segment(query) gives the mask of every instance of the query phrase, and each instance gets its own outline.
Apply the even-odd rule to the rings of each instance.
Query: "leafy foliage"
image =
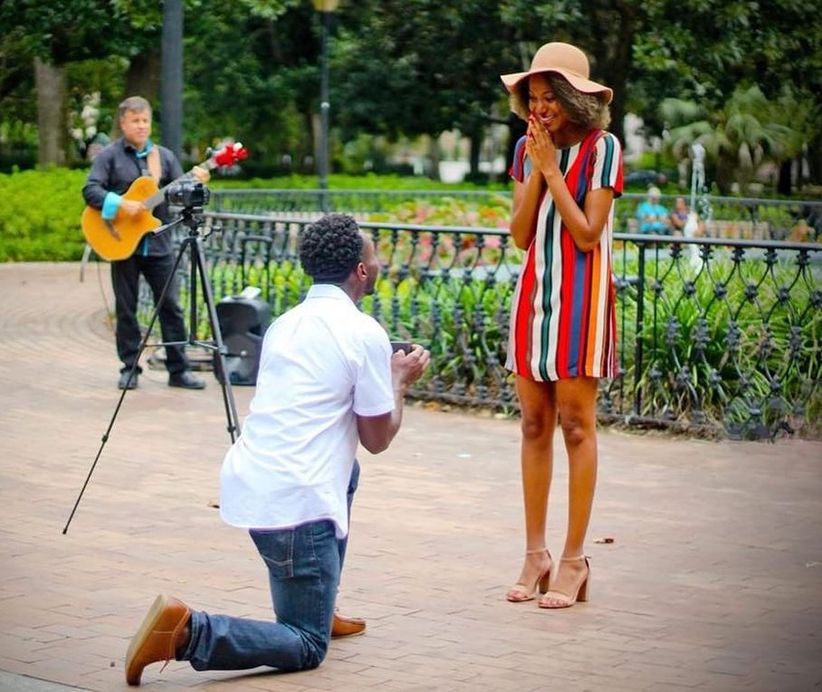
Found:
[[[312,31],[313,12],[308,3],[297,0],[201,0],[199,11],[187,14],[185,56],[185,104],[187,123],[187,138],[193,143],[210,145],[220,138],[229,137],[249,143],[256,159],[276,160],[283,152],[292,152],[296,158],[311,152],[310,143],[305,145],[308,122],[303,116],[311,111],[315,92],[317,43]]]
[[[592,58],[593,76],[614,87],[613,130],[620,136],[622,117],[628,109],[643,117],[649,134],[661,134],[667,124],[658,107],[664,97],[700,103],[712,124],[738,85],[757,86],[765,99],[774,102],[792,93],[793,104],[781,100],[782,119],[805,108],[804,127],[794,126],[795,140],[778,155],[789,158],[811,145],[810,160],[818,158],[822,70],[822,28],[812,2],[766,0],[754,3],[713,0],[623,0],[564,0],[537,4],[527,0],[471,0],[455,4],[429,0],[363,0],[343,3],[333,15],[331,50],[331,123],[336,155],[356,136],[434,134],[456,127],[473,140],[472,159],[479,157],[479,137],[490,121],[519,126],[508,114],[505,96],[497,75],[526,66],[538,45],[549,40],[566,40],[580,45]],[[185,103],[187,148],[197,151],[229,135],[254,145],[256,161],[277,166],[287,154],[297,170],[313,154],[319,95],[320,18],[306,0],[185,0]],[[0,106],[6,131],[12,122],[36,122],[31,61],[35,55],[56,65],[84,65],[69,73],[69,90],[73,104],[95,90],[102,93],[102,109],[110,114],[126,88],[156,83],[163,5],[149,0],[66,0],[57,4],[28,0],[0,3]],[[131,81],[142,70],[143,81]]]
[[[345,10],[344,23],[335,42],[333,70],[347,77],[335,84],[335,93],[341,105],[340,121],[344,134],[364,129],[373,133],[436,135],[447,129],[456,128],[472,135],[488,121],[493,107],[504,94],[498,76],[519,64],[512,32],[500,15],[500,3],[489,0],[470,0],[458,3],[444,3],[437,0],[368,0]]]
[[[8,175],[0,175],[0,199],[4,200],[0,217],[0,261],[67,261],[80,259],[85,241],[79,227],[79,221],[83,206],[80,190],[85,178],[85,172],[55,168],[44,172],[31,170]]]
[[[669,133],[668,146],[680,158],[686,157],[690,145],[698,141],[704,146],[709,160],[715,165],[715,178],[720,191],[728,193],[732,181],[738,181],[743,192],[752,178],[757,166],[765,160],[781,161],[795,156],[803,144],[822,130],[822,125],[819,121],[820,108],[812,106],[809,98],[798,101],[793,92],[784,88],[778,100],[768,100],[758,86],[743,87],[739,86],[722,108],[709,114],[692,102],[669,99],[662,104],[660,110],[671,124],[676,124]]]

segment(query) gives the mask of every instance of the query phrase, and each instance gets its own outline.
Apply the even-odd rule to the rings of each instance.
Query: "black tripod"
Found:
[[[190,319],[188,340],[183,342],[160,342],[152,346],[176,346],[195,345],[214,351],[217,356],[213,360],[217,378],[221,385],[229,435],[233,444],[240,431],[239,420],[229,378],[226,372],[225,360],[226,350],[224,345],[202,251],[202,238],[199,232],[201,218],[193,207],[184,207],[182,216],[165,227],[169,231],[181,224],[188,228],[188,234],[182,241],[169,276],[157,301],[126,382],[90,469],[62,533],[66,534],[110,434],[131,382],[136,373],[140,358],[146,347],[161,306],[174,279],[186,250],[190,250],[189,281]],[[204,301],[207,309],[213,341],[196,341],[197,327],[197,288],[198,276],[202,286]]]

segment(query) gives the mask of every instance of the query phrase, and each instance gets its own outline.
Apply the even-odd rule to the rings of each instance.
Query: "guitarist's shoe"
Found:
[[[136,389],[138,385],[138,374],[136,371],[129,382],[129,377],[130,371],[126,370],[120,374],[118,382],[118,389],[122,390],[126,389],[131,390]]]
[[[204,389],[206,385],[204,381],[198,378],[189,370],[186,370],[179,373],[171,374],[169,377],[168,385],[172,387],[177,387],[196,390]]]

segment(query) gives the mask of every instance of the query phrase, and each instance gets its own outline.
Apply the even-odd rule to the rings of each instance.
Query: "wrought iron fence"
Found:
[[[615,238],[614,258],[619,332],[619,377],[601,384],[600,418],[632,424],[671,426],[690,430],[723,431],[734,438],[761,438],[795,432],[815,436],[820,434],[822,342],[822,244],[701,238],[690,239],[618,233]],[[432,350],[432,367],[411,393],[415,398],[515,412],[518,408],[512,376],[503,368],[508,335],[510,306],[522,258],[505,230],[360,222],[362,229],[372,235],[384,268],[374,296],[364,298],[362,308],[381,322],[392,337],[417,341]],[[205,214],[204,251],[216,299],[236,294],[248,285],[260,287],[275,316],[301,301],[309,285],[297,262],[297,238],[308,220],[217,212]]]
[[[328,209],[342,211],[359,216],[390,210],[405,201],[436,201],[445,198],[456,198],[479,205],[498,203],[500,199],[510,200],[512,194],[508,191],[377,190],[338,189],[325,191],[310,189],[220,189],[212,191],[210,208],[216,212],[257,214],[281,217],[285,214],[292,218],[313,218],[322,211],[323,195],[327,196]],[[704,237],[822,242],[822,201],[804,200],[784,200],[700,195],[698,203]],[[626,193],[616,202],[616,228],[622,232],[637,232],[636,207],[646,197],[642,194]],[[660,202],[671,210],[677,195],[662,195]]]

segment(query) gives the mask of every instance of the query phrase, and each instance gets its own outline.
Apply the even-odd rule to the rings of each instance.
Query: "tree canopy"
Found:
[[[770,157],[792,157],[809,148],[812,167],[819,160],[822,98],[822,28],[815,8],[799,0],[615,0],[557,0],[548,4],[525,0],[465,0],[457,4],[433,0],[343,0],[333,17],[330,47],[332,126],[338,141],[351,141],[364,134],[395,138],[458,129],[478,144],[489,124],[509,119],[505,94],[498,75],[525,67],[539,44],[553,39],[576,43],[591,57],[592,76],[615,89],[612,130],[622,138],[622,118],[629,110],[643,118],[648,134],[660,135],[673,127],[660,106],[667,98],[697,104],[705,115],[726,113],[739,89],[757,88],[775,121],[793,131],[783,145],[767,148]],[[256,160],[274,164],[286,153],[297,161],[314,150],[320,79],[320,17],[308,0],[185,0],[184,85],[185,138],[188,148],[201,148],[219,137],[232,136],[254,144]],[[85,94],[100,93],[101,109],[110,113],[124,94],[138,90],[155,99],[163,7],[149,0],[63,0],[57,4],[30,0],[0,4],[0,110],[0,125],[8,135],[12,123],[32,122],[37,112],[31,66],[35,59],[50,69],[67,71],[64,109],[74,111]],[[779,116],[778,108],[791,104],[805,113],[800,127]],[[719,117],[697,119],[716,129]],[[478,145],[472,148],[472,163],[478,158]]]

